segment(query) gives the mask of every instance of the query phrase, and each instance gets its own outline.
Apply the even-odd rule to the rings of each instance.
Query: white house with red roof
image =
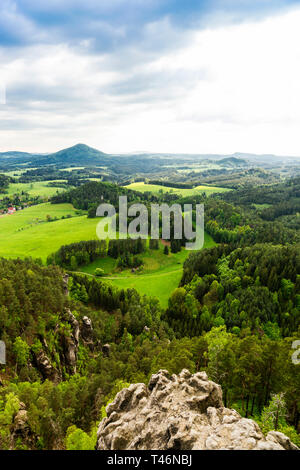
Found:
[[[12,206],[7,208],[7,212],[8,214],[12,214],[16,212],[16,208]]]

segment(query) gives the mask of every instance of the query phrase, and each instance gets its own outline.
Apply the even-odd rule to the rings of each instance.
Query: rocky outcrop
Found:
[[[243,418],[234,410],[223,407],[221,387],[208,379],[205,371],[192,374],[187,370],[183,370],[179,375],[170,376],[167,370],[161,370],[151,377],[148,387],[144,384],[134,384],[118,393],[114,401],[106,407],[107,417],[101,421],[98,431],[98,450],[164,450],[168,449],[189,450],[217,450],[221,449],[240,450],[294,450],[298,449],[284,434],[276,432],[271,432],[265,437],[257,424],[252,420]]]
[[[28,414],[24,403],[20,402],[20,406],[19,410],[15,416],[12,426],[11,433],[12,444],[13,444],[12,448],[14,448],[14,444],[19,440],[20,440],[24,443],[31,448],[36,444],[37,437],[30,427],[28,420]]]
[[[104,357],[108,357],[110,356],[111,346],[108,344],[106,344],[102,346],[102,352],[104,356]]]
[[[63,276],[63,287],[64,293],[67,297],[69,294],[69,287],[68,289],[69,276],[66,272]]]
[[[92,323],[91,319],[86,316],[84,316],[82,320],[81,331],[81,336],[82,340],[86,346],[88,346],[92,349],[94,345],[93,336],[93,330]]]
[[[35,356],[35,360],[37,368],[40,372],[42,375],[44,380],[48,379],[56,383],[61,379],[60,375],[58,371],[53,367],[49,358],[43,350],[40,350]]]
[[[91,320],[87,317],[83,317],[82,322],[79,322],[69,308],[65,308],[60,317],[60,320],[70,325],[70,329],[61,329],[61,323],[57,323],[54,330],[54,334],[58,344],[56,351],[59,355],[60,360],[58,364],[49,348],[45,337],[41,336],[39,337],[42,347],[38,352],[33,352],[34,360],[34,364],[39,371],[44,380],[48,379],[56,383],[62,379],[64,369],[69,374],[76,374],[77,370],[77,358],[80,341],[92,350],[96,347],[93,340],[93,329]],[[55,368],[53,364],[57,365]]]
[[[63,336],[63,340],[64,362],[69,373],[74,374],[76,373],[77,356],[79,344],[79,336],[80,334],[79,323],[75,317],[69,309],[67,309],[66,312],[68,316],[68,321],[71,326],[72,331],[70,336]]]
[[[72,328],[72,334],[75,345],[76,345],[77,348],[79,344],[79,333],[80,335],[79,323],[75,317],[69,309],[67,309],[68,316],[68,320]]]

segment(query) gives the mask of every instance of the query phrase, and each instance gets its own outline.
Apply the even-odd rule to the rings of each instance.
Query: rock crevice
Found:
[[[165,370],[160,370],[158,374],[152,375],[148,385],[142,384],[134,384],[118,393],[115,399],[107,408],[107,417],[101,421],[98,431],[98,450],[165,450],[169,449],[188,450],[219,450],[223,449],[238,450],[295,450],[299,449],[284,434],[272,431],[265,437],[257,424],[253,420],[244,418],[235,411],[224,407],[222,399],[222,391],[219,385],[209,380],[205,372],[199,372],[192,375],[188,370],[184,370],[178,375],[171,375]]]

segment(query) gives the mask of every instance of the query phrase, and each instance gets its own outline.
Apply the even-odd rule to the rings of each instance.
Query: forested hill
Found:
[[[253,204],[280,204],[289,201],[293,201],[293,199],[300,199],[300,177],[295,177],[280,183],[264,186],[254,186],[227,193],[223,195],[226,201],[238,204],[248,205]]]
[[[175,375],[187,368],[193,373],[205,370],[211,379],[222,386],[225,407],[236,409],[243,417],[256,419],[265,433],[275,428],[289,436],[295,444],[300,444],[300,366],[292,361],[294,341],[300,339],[300,245],[297,213],[282,214],[274,221],[264,219],[262,213],[267,207],[257,207],[254,202],[226,200],[227,194],[208,197],[202,194],[187,196],[142,194],[115,185],[92,182],[54,197],[52,203],[68,202],[92,215],[100,201],[117,204],[119,195],[127,195],[130,202],[144,201],[205,203],[205,227],[218,246],[191,253],[185,262],[181,284],[172,292],[166,310],[162,309],[158,299],[140,295],[134,288],[119,289],[108,280],[75,272],[66,272],[51,263],[57,262],[68,270],[68,259],[76,254],[91,261],[107,247],[98,243],[86,241],[65,246],[48,259],[49,264],[46,268],[40,261],[0,259],[0,339],[6,343],[7,363],[0,366],[0,449],[95,449],[97,424],[106,416],[106,406],[120,390],[132,383],[148,383],[150,377],[162,368]],[[283,194],[298,198],[297,180],[282,185]],[[111,255],[117,257],[122,252],[118,249],[130,246],[126,240],[123,247],[111,242]],[[264,187],[265,194],[277,196],[272,187]],[[278,420],[273,420],[274,410],[278,413]],[[271,207],[276,206],[275,198]]]
[[[180,286],[171,296],[165,317],[174,330],[184,334],[201,334],[202,330],[208,331],[214,326],[226,325],[228,329],[238,332],[242,329],[249,328],[252,332],[259,331],[270,334],[273,339],[291,335],[300,328],[300,245],[292,247],[273,246],[264,244],[231,251],[228,246],[223,245],[193,253],[189,257],[184,264],[184,271]]]
[[[51,201],[54,204],[65,203],[65,202],[73,204],[75,208],[80,209],[87,210],[91,208],[94,209],[94,214],[97,206],[102,203],[108,203],[114,205],[117,209],[119,202],[119,196],[127,196],[129,202],[133,203],[141,201],[156,200],[155,196],[137,192],[111,183],[106,183],[91,181],[74,189],[63,192],[53,197]]]
[[[75,208],[89,210],[89,217],[95,217],[97,207],[101,202],[112,203],[117,209],[119,196],[126,195],[129,203],[142,202],[147,204],[151,202],[161,202],[185,204],[205,203],[205,229],[219,243],[225,243],[244,246],[259,243],[271,243],[275,244],[300,243],[300,220],[297,214],[300,206],[299,185],[299,178],[281,184],[279,194],[277,195],[277,184],[254,189],[234,191],[215,196],[207,197],[203,195],[193,195],[185,197],[177,196],[171,193],[161,195],[148,192],[143,193],[125,188],[116,184],[91,181],[74,189],[63,192],[53,197],[51,201],[54,204],[67,202],[73,204]],[[254,203],[245,202],[246,198],[262,201],[264,193],[268,197],[281,202],[272,206],[255,207]]]
[[[226,200],[236,204],[240,204],[245,206],[256,205],[261,205],[260,212],[260,217],[264,220],[270,221],[283,220],[289,223],[292,218],[288,216],[296,216],[300,211],[300,176],[286,181],[282,183],[261,188],[257,187],[239,191],[234,194],[227,194],[223,196]]]
[[[109,164],[110,160],[110,156],[100,151],[83,144],[78,144],[74,146],[48,155],[43,156],[41,155],[37,158],[32,159],[37,161],[38,166],[49,165],[67,166],[72,165],[92,165]]]
[[[70,165],[97,165],[108,163],[110,162],[110,156],[100,151],[83,144],[78,144],[54,153],[42,154],[35,153],[15,152],[13,151],[0,153],[0,165],[4,167],[5,166],[25,164],[29,167],[32,166],[56,165],[66,167]]]
[[[55,168],[62,168],[78,166],[108,168],[115,176],[120,174],[131,175],[138,173],[148,173],[150,174],[161,171],[161,165],[170,163],[170,156],[147,154],[139,154],[117,155],[108,154],[83,144],[77,144],[73,146],[53,153],[39,154],[13,151],[0,153],[0,168],[7,169],[24,168],[24,165],[29,168],[40,168],[46,166],[52,166]],[[183,162],[181,158],[178,156],[174,158],[178,163]]]
[[[142,297],[133,289],[119,290],[108,284],[82,275],[74,275],[68,280],[57,266],[44,267],[30,260],[0,260],[0,298],[1,302],[0,335],[6,344],[7,364],[0,367],[0,449],[94,449],[96,444],[96,430],[101,419],[106,416],[105,408],[118,391],[132,383],[148,383],[151,375],[164,368],[174,375],[187,368],[193,372],[206,370],[209,376],[223,387],[224,406],[236,408],[243,416],[252,417],[262,425],[265,433],[275,428],[272,421],[261,421],[272,409],[272,394],[284,392],[285,410],[277,428],[299,445],[298,427],[300,412],[298,397],[300,370],[291,360],[293,342],[297,337],[296,327],[299,322],[299,310],[295,309],[299,287],[297,273],[292,269],[285,272],[286,279],[281,279],[277,272],[279,290],[268,291],[264,283],[274,267],[284,262],[289,266],[292,253],[283,251],[279,256],[279,263],[275,263],[276,255],[275,249],[268,254],[274,260],[254,276],[251,265],[261,254],[255,246],[248,252],[234,252],[222,261],[218,275],[208,274],[196,279],[173,293],[167,315],[163,316],[157,300]],[[198,316],[199,330],[190,330],[189,325]],[[200,264],[214,271],[205,260],[210,254],[206,251]],[[246,283],[245,302],[239,284]],[[251,302],[254,318],[248,318]],[[242,275],[249,258],[250,268]],[[269,296],[273,296],[274,310]],[[197,310],[198,304],[205,307]]]
[[[206,229],[217,242],[233,243],[237,246],[250,245],[256,243],[291,244],[300,243],[300,180],[298,176],[278,184],[259,186],[254,185],[246,189],[241,189],[213,196],[205,202],[205,209]]]
[[[11,178],[5,175],[1,174],[0,175],[0,193],[5,192],[8,187],[11,180]]]

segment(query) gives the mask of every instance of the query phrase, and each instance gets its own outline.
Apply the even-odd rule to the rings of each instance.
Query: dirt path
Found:
[[[118,280],[127,279],[151,278],[156,277],[154,278],[166,276],[183,270],[182,266],[181,268],[174,270],[161,273],[151,274],[144,274],[133,276],[99,276],[99,277],[89,273],[81,272],[73,272],[76,274],[86,275],[92,277],[100,279]]]

